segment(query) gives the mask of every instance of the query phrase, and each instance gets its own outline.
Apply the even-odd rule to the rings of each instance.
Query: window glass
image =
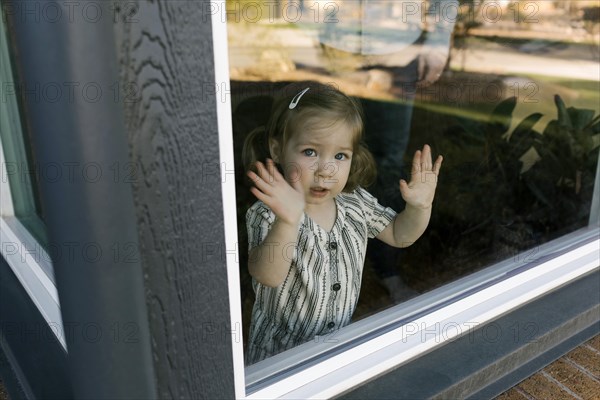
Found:
[[[44,223],[44,216],[39,197],[39,172],[33,159],[30,146],[26,136],[19,111],[19,94],[22,87],[15,78],[14,71],[12,67],[7,33],[4,18],[0,23],[0,93],[0,138],[3,148],[5,162],[2,166],[0,179],[9,183],[13,200],[14,214],[41,245],[47,249],[48,240]]]
[[[253,2],[228,0],[226,8],[212,10],[227,19],[234,137],[237,177],[237,196],[244,331],[247,340],[255,295],[248,270],[246,212],[256,200],[245,174],[242,159],[243,144],[250,131],[268,123],[274,96],[289,83],[310,81],[324,83],[358,100],[365,114],[365,140],[377,163],[378,178],[367,190],[383,204],[400,212],[406,205],[398,189],[398,179],[410,179],[413,154],[425,144],[444,157],[429,227],[418,241],[400,251],[375,240],[370,240],[360,286],[360,295],[352,322],[370,315],[503,260],[513,259],[516,267],[535,260],[539,245],[590,225],[600,141],[600,83],[599,79],[600,9],[597,1],[471,1],[467,0],[393,1],[362,1],[358,0]]]

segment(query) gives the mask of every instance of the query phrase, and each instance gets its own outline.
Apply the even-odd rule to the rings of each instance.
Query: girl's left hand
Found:
[[[438,156],[434,164],[432,160],[430,145],[424,145],[423,150],[417,150],[413,158],[411,175],[411,179],[408,184],[404,179],[400,180],[400,191],[403,198],[408,205],[419,208],[426,209],[431,207],[434,198],[437,181],[443,158],[442,156]]]

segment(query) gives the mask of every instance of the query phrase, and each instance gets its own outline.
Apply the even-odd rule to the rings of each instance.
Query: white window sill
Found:
[[[63,324],[60,309],[58,294],[53,277],[48,272],[53,270],[49,256],[40,245],[21,224],[16,217],[10,216],[0,217],[0,253],[21,283],[59,341],[66,350],[66,342],[63,333]]]

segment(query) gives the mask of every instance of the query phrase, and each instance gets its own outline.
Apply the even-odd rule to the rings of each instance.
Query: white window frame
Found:
[[[39,242],[35,239],[15,215],[12,195],[8,177],[4,151],[0,137],[0,253],[36,306],[52,331],[65,350],[67,347],[65,338],[63,334],[63,325],[58,295],[53,274],[54,269],[50,257]],[[19,118],[9,118],[19,114],[12,102],[0,101],[0,117],[12,122],[8,128],[15,131],[9,134],[22,134]],[[0,52],[6,53],[8,49],[4,28],[0,20]],[[0,67],[10,72],[10,61],[4,56],[0,62]]]
[[[236,399],[290,398],[329,398],[348,391],[415,358],[513,310],[592,271],[599,271],[600,259],[600,230],[597,223],[598,213],[592,208],[590,227],[579,230],[463,278],[404,303],[352,324],[337,332],[330,342],[308,343],[245,368],[243,342],[238,334],[233,342],[233,362]],[[234,164],[231,113],[231,100],[226,89],[230,85],[227,34],[227,27],[222,12],[212,14],[212,24],[219,137],[221,163],[227,171],[233,170]],[[232,331],[238,333],[242,324],[237,236],[236,195],[235,181],[224,174],[222,178],[222,191],[230,303]],[[597,172],[593,205],[598,205],[599,174]],[[346,351],[335,351],[345,344],[352,344]],[[216,2],[217,7],[224,7],[224,1]],[[304,363],[304,368],[289,367]]]

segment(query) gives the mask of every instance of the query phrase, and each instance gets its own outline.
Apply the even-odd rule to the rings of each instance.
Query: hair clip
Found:
[[[307,88],[303,90],[295,96],[292,100],[289,105],[289,108],[290,110],[295,108],[303,95],[311,88],[309,87],[307,87]]]

